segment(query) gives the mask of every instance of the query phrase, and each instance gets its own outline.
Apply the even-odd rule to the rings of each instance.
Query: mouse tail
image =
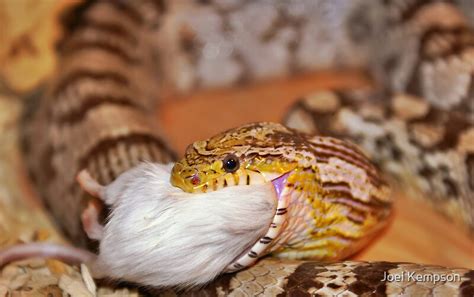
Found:
[[[14,245],[1,249],[0,250],[0,268],[12,262],[32,258],[53,258],[69,264],[75,264],[82,263],[89,264],[94,262],[97,257],[98,256],[86,250],[62,244],[46,243],[38,243],[27,243]]]

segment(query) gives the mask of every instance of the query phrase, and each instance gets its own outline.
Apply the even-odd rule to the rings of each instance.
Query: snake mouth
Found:
[[[293,165],[284,167],[280,165],[275,167],[270,167],[261,161],[257,164],[248,164],[233,172],[227,172],[220,170],[217,165],[189,166],[185,161],[177,162],[173,167],[170,180],[172,185],[181,189],[186,192],[208,192],[218,190],[230,186],[241,185],[239,186],[262,184],[271,182],[279,185],[279,179],[287,173],[295,169]],[[278,185],[278,189],[282,188]]]
[[[291,170],[274,178],[270,182],[272,183],[276,196],[277,203],[273,219],[266,233],[249,248],[240,255],[226,267],[225,272],[234,272],[254,264],[258,258],[262,257],[269,253],[272,248],[278,247],[278,237],[282,232],[284,223],[286,222],[288,214],[287,208],[289,203],[288,194],[285,190],[289,175],[291,174]]]
[[[277,200],[280,200],[284,189],[287,183],[288,176],[290,175],[291,171],[289,171],[271,180],[271,182],[274,188],[275,192],[277,196]]]
[[[246,179],[239,178],[240,181],[246,181],[246,183],[236,183],[233,185],[245,184],[249,185],[251,179],[253,184],[259,184],[272,183],[273,192],[268,195],[274,195],[275,207],[272,220],[263,236],[257,238],[255,242],[250,242],[250,247],[244,250],[225,268],[224,272],[233,272],[244,268],[250,266],[256,262],[259,258],[264,256],[274,249],[281,245],[279,236],[284,228],[288,215],[287,207],[288,207],[289,196],[286,187],[290,175],[294,168],[288,170],[270,171],[246,168],[238,172],[245,173]],[[181,173],[183,171],[182,164],[177,163],[173,169],[171,176],[171,181],[172,185],[180,188],[185,191],[193,192],[195,190],[192,186],[192,174],[192,170],[188,170],[185,179]]]

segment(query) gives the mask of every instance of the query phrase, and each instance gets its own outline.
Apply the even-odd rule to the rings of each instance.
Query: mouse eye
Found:
[[[234,154],[229,154],[224,158],[223,163],[224,170],[229,173],[232,173],[239,169],[240,164],[238,159],[237,156],[233,155]]]

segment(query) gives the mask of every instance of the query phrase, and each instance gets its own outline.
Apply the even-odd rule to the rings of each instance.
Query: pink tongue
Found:
[[[273,185],[279,201],[281,198],[281,194],[287,182],[287,179],[289,175],[289,171],[288,173],[286,173],[277,178],[276,178],[271,181]]]

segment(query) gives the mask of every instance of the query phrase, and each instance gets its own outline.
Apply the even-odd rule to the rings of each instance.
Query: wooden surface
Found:
[[[158,110],[158,119],[172,145],[182,154],[187,145],[196,140],[208,137],[227,128],[231,128],[244,123],[256,121],[280,121],[288,107],[300,96],[322,88],[347,88],[368,86],[368,81],[360,73],[354,72],[335,73],[331,72],[304,76],[288,80],[282,80],[229,90],[219,90],[198,92],[190,96],[178,96],[165,101]],[[474,240],[422,202],[407,197],[402,193],[396,193],[395,214],[391,225],[377,241],[354,258],[364,260],[402,261],[474,268]]]

